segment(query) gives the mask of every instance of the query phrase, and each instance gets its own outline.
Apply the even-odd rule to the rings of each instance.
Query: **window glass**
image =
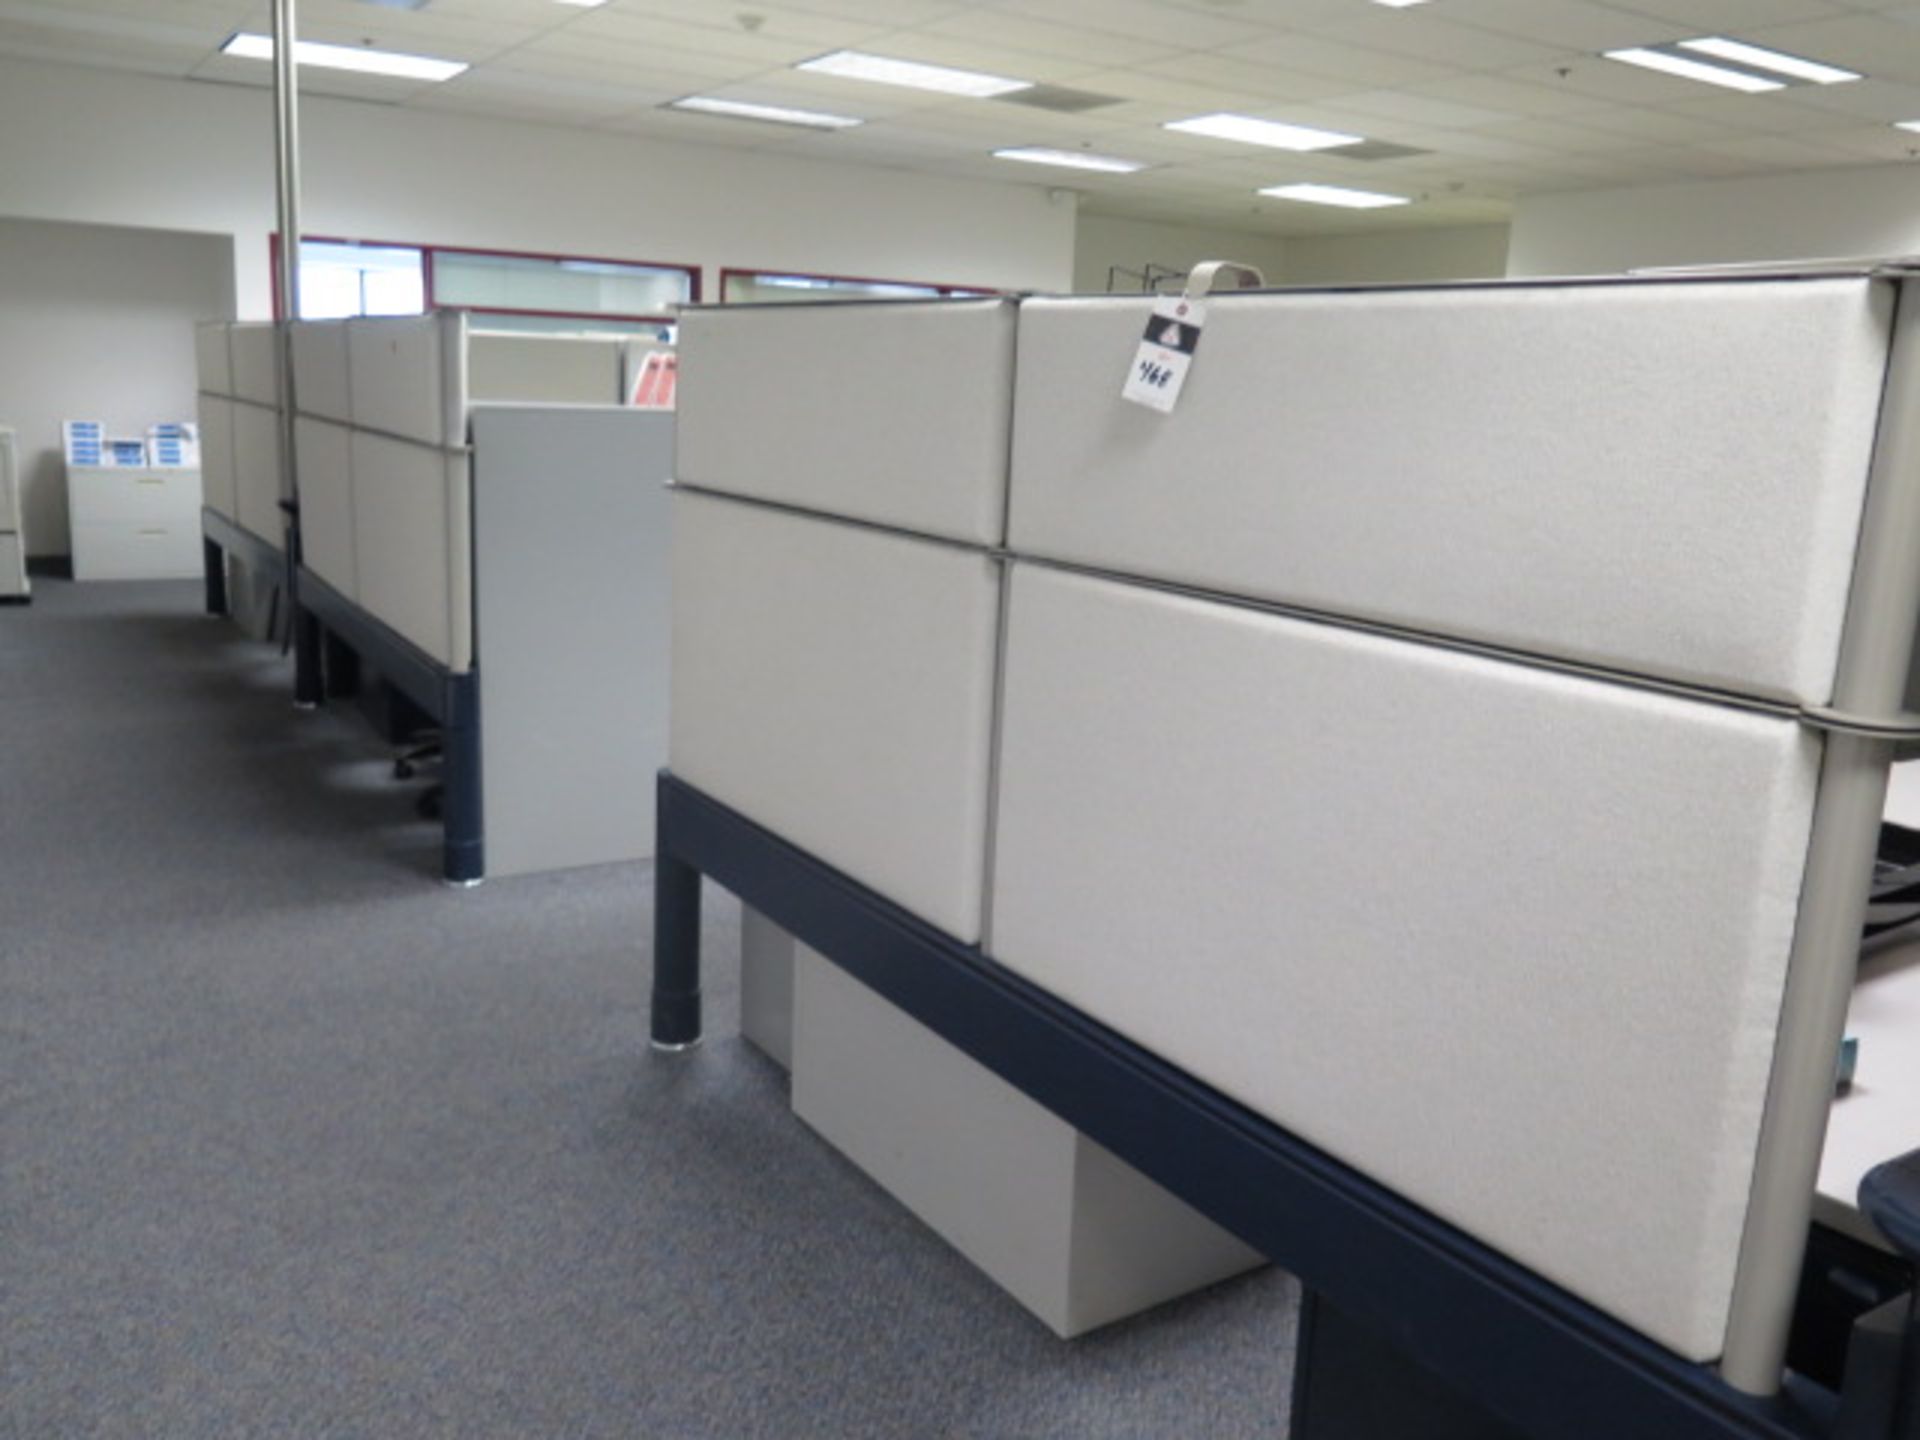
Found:
[[[691,298],[690,274],[684,269],[584,260],[550,259],[435,250],[433,294],[435,304],[481,310],[533,311],[578,316],[659,316]]]
[[[402,315],[423,313],[425,306],[424,261],[420,248],[379,246],[308,240],[301,243],[300,313],[306,319],[343,318],[364,315]]]

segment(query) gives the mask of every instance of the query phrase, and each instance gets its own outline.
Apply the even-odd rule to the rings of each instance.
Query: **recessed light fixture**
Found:
[[[1920,119],[1908,121],[1894,122],[1894,128],[1911,132],[1920,133]]]
[[[468,63],[364,47],[335,45],[309,41],[297,41],[293,56],[298,65],[345,70],[385,76],[439,82],[457,76],[469,68]],[[248,32],[238,32],[222,46],[222,53],[239,58],[269,60],[275,55],[272,37]]]
[[[1032,82],[1000,76],[853,51],[837,51],[795,65],[798,70],[976,98],[990,98],[1031,88]]]
[[[1366,137],[1229,113],[1217,113],[1164,123],[1163,128],[1293,151],[1313,151],[1360,143]]]
[[[608,0],[557,0],[557,3],[570,5],[580,8],[595,8],[606,3]]]
[[[715,97],[691,96],[670,102],[663,108],[814,129],[833,130],[855,127],[864,123],[862,119],[806,110],[758,104]]]
[[[1822,85],[1858,80],[1862,78],[1860,73],[1724,37],[1703,37],[1679,42],[1679,48],[1799,80]]]
[[[1429,2],[1426,0],[1373,0],[1374,3],[1390,8],[1408,8]]]
[[[1001,159],[1107,173],[1132,173],[1147,168],[1144,163],[1121,158],[1079,151],[1072,151],[1041,147],[1011,147],[993,151],[992,156]]]
[[[1391,207],[1411,203],[1409,197],[1321,184],[1295,183],[1260,189],[1258,194],[1292,201],[1355,209],[1370,209]]]
[[[1731,69],[1660,50],[1636,47],[1603,52],[1604,58],[1685,78],[1750,93],[1759,93],[1784,88],[1785,81],[1763,77],[1743,70]]]

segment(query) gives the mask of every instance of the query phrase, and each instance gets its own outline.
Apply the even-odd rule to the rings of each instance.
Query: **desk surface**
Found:
[[[1849,1015],[1848,1033],[1859,1038],[1858,1064],[1853,1089],[1833,1104],[1819,1178],[1815,1217],[1838,1229],[1884,1247],[1871,1225],[1859,1215],[1855,1203],[1860,1180],[1874,1165],[1920,1147],[1920,942],[1908,940],[1871,952],[1863,959]]]

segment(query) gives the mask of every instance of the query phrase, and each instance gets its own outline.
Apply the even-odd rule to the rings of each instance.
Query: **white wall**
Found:
[[[0,424],[18,429],[24,480],[23,511],[29,555],[68,554],[68,520],[59,423],[65,419],[100,418],[114,434],[141,435],[152,423],[196,418],[193,322],[230,316],[233,291],[231,244],[221,237],[113,227],[0,220]]]
[[[1506,274],[1509,232],[1505,224],[1404,229],[1366,234],[1294,237],[1287,240],[1284,277],[1287,283],[1305,285],[1436,281],[1497,277]]]
[[[1050,200],[1045,186],[996,184],[581,130],[309,97],[302,107],[304,229],[309,233],[701,264],[712,297],[721,266],[804,270],[1006,288],[1060,289],[1071,281],[1074,225],[1072,199]],[[273,225],[270,99],[265,91],[0,59],[0,213],[22,217],[218,232],[233,236],[239,314],[265,316],[271,299],[267,237]]]
[[[1508,273],[1521,275],[1605,273],[1640,267],[1771,260],[1920,254],[1920,166],[1880,165],[1521,198],[1515,209]]]
[[[1110,265],[1140,271],[1148,262],[1185,270],[1205,260],[1233,260],[1258,266],[1269,283],[1280,283],[1285,263],[1286,243],[1278,236],[1245,231],[1183,225],[1081,213],[1074,240],[1073,287],[1077,293],[1105,293]],[[1121,280],[1119,289],[1138,289],[1137,282]]]

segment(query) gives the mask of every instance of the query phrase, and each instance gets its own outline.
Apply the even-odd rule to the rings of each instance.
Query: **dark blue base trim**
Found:
[[[699,976],[697,878],[705,874],[1056,1114],[1287,1268],[1383,1345],[1437,1376],[1498,1427],[1551,1440],[1806,1440],[1819,1428],[1790,1398],[1759,1402],[1732,1390],[1709,1368],[1687,1362],[1247,1110],[664,771],[659,780],[654,1039],[677,1046],[697,1037]]]
[[[361,660],[439,725],[443,736],[442,817],[444,840],[443,875],[449,881],[467,883],[484,877],[484,838],[480,744],[479,676],[476,670],[456,674],[342,595],[305,566],[297,571],[301,610],[313,617],[321,633],[351,648]]]

